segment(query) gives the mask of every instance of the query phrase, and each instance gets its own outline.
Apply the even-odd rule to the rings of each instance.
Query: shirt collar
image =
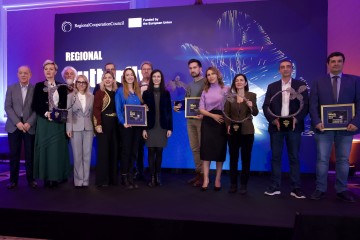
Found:
[[[282,86],[287,85],[291,85],[292,78],[291,78],[288,83],[286,83],[281,79]]]
[[[335,75],[331,73],[330,74],[330,78],[334,77],[335,76],[339,76],[340,80],[342,76],[342,73],[338,74],[339,75]]]
[[[20,83],[19,83],[21,88],[27,88],[29,85],[29,83],[25,85],[23,85]]]

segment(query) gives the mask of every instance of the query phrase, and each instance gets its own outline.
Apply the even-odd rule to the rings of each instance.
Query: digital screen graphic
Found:
[[[268,84],[281,79],[278,70],[281,59],[291,59],[294,64],[293,77],[304,81],[310,86],[313,80],[324,74],[327,45],[327,4],[325,0],[315,2],[307,0],[312,7],[307,9],[305,3],[291,3],[283,1],[263,1],[160,8],[97,12],[65,14],[58,14],[55,18],[55,60],[61,69],[69,65],[88,77],[92,88],[100,81],[105,63],[114,62],[117,69],[116,78],[120,82],[123,69],[131,66],[138,75],[137,80],[141,80],[140,64],[145,60],[153,63],[154,68],[162,70],[166,80],[165,84],[171,95],[173,101],[183,101],[186,87],[192,80],[187,67],[187,61],[192,58],[199,59],[203,65],[203,73],[210,66],[217,66],[222,73],[226,85],[230,85],[233,77],[238,73],[244,73],[248,77],[250,91],[257,93],[257,105],[261,110]],[[193,159],[188,140],[184,112],[173,113],[174,125],[174,132],[164,152],[163,168],[194,168]],[[270,146],[267,128],[268,124],[262,111],[253,119],[256,131],[252,157],[251,169],[255,171],[268,171],[270,167]],[[311,164],[302,164],[302,172],[313,171]],[[308,142],[304,135],[302,149],[308,145],[312,146],[314,142]],[[301,155],[301,159],[309,159],[305,152]],[[224,163],[224,169],[228,169],[229,160]]]

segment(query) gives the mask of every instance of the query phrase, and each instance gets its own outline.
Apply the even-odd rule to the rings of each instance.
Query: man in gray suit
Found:
[[[26,175],[29,186],[33,188],[37,188],[37,184],[34,180],[33,175],[33,156],[36,120],[36,113],[32,111],[31,107],[34,90],[34,86],[30,84],[31,72],[30,68],[27,66],[20,66],[17,75],[20,82],[9,86],[6,93],[5,106],[5,110],[7,115],[7,119],[5,128],[8,133],[8,138],[10,153],[10,182],[7,186],[8,189],[17,188],[20,163],[20,157],[22,142],[24,140],[25,156],[25,161]]]

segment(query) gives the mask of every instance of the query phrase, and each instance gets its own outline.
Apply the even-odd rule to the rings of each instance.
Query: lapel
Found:
[[[282,81],[281,79],[279,80],[277,85],[275,85],[276,88],[274,94],[275,94],[282,91]],[[282,93],[280,93],[276,96],[274,100],[278,99],[280,110],[281,112],[282,102]]]
[[[344,96],[345,93],[342,92],[346,91],[346,83],[347,83],[346,79],[346,75],[344,74],[342,74],[340,85],[340,87],[338,95],[338,99],[337,103],[340,103],[341,101],[341,96]]]
[[[25,103],[24,105],[28,104],[32,98],[33,96],[34,86],[29,83],[27,90],[27,92],[25,98]]]
[[[75,107],[80,109],[79,113],[80,112],[82,116],[84,114],[80,100],[78,96],[78,93],[75,94],[76,102],[75,100],[74,106],[77,106]]]
[[[23,109],[24,105],[22,98],[22,93],[20,83],[17,83],[15,86],[14,92],[15,96],[15,101],[21,104],[21,109]]]
[[[324,81],[325,81],[322,85],[323,88],[324,86],[324,91],[330,98],[332,103],[333,102],[335,105],[337,102],[337,101],[333,96],[333,87],[331,78],[330,74],[327,74],[326,80],[325,78]],[[340,86],[339,97],[340,95],[341,88]],[[342,81],[341,85],[343,83]]]
[[[91,96],[90,98],[90,93],[87,92],[85,95],[86,103],[84,114],[87,114],[90,108],[90,100]]]

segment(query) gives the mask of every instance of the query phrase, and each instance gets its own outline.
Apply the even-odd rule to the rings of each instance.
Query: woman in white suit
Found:
[[[74,157],[74,184],[76,188],[84,188],[88,187],[89,183],[90,167],[92,147],[93,137],[94,136],[92,120],[94,96],[89,91],[89,82],[85,75],[79,75],[75,82],[75,91],[69,94],[68,95],[67,104],[69,108],[66,129],[67,134],[70,139]]]

